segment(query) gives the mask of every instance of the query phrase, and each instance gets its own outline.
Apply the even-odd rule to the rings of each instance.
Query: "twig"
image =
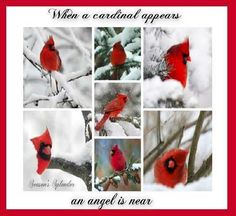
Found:
[[[82,72],[71,72],[70,75],[66,75],[66,80],[69,82],[73,81],[77,79],[79,79],[86,76],[92,75],[92,71],[91,68],[89,68],[87,69]]]
[[[168,139],[167,140],[165,143],[153,148],[144,158],[144,173],[146,173],[149,169],[153,163],[165,150],[174,140],[178,137],[182,130],[182,128],[180,128]],[[197,123],[197,120],[190,122],[189,124],[185,125],[185,130],[189,129]],[[209,116],[211,116],[212,113],[211,112],[207,112],[205,116],[205,118]]]
[[[157,147],[161,142],[161,112],[159,111],[157,111]]]
[[[81,103],[80,102],[76,96],[77,95],[73,88],[71,86],[66,80],[65,76],[62,74],[58,72],[51,72],[52,76],[60,85],[67,93],[68,95],[75,103],[77,105],[80,107],[82,107]]]
[[[71,35],[72,40],[73,40],[75,45],[76,45],[78,49],[80,49],[82,54],[85,58],[87,62],[90,62],[91,61],[90,57],[90,53],[83,45],[80,41],[81,40],[78,40],[75,36],[74,32],[73,32],[72,28],[69,28],[69,31]]]
[[[189,158],[188,165],[188,182],[191,182],[193,178],[194,174],[195,163],[195,159],[198,143],[199,138],[201,133],[201,129],[205,118],[205,112],[207,111],[200,111],[200,112],[195,129],[193,137],[192,145],[191,146]]]
[[[91,115],[91,112],[89,111],[82,111],[82,114],[84,118],[85,122],[85,138],[86,142],[87,142],[92,139],[92,132],[90,127],[89,122],[93,120],[87,116]]]
[[[134,67],[140,67],[141,65],[141,63],[137,61],[131,60],[133,61],[127,60],[125,63],[125,64],[115,67],[114,67],[110,64],[106,65],[102,67],[97,68],[95,72],[95,79],[99,80],[100,79],[104,79],[108,77],[111,78],[111,73],[118,70],[118,69],[121,70]]]
[[[23,53],[23,54],[28,61],[41,73],[42,77],[45,77],[49,83],[48,77],[47,79],[47,74],[42,68],[40,64],[39,59],[28,47],[26,43],[27,42],[24,42]]]
[[[189,183],[195,181],[196,181],[202,177],[204,176],[208,176],[211,173],[212,169],[212,154],[206,159],[208,160],[203,161],[202,165],[194,175],[188,182]]]
[[[179,139],[177,144],[177,148],[179,148],[183,137],[185,127],[182,127],[182,130],[179,136]]]
[[[183,146],[192,141],[193,138],[189,138],[189,139],[184,141],[184,142],[181,143],[181,146]],[[207,128],[209,129],[205,129],[201,131],[201,134],[204,134],[210,131],[212,131],[212,128]]]
[[[122,177],[124,180],[125,181],[124,177],[124,175],[126,179],[127,177],[127,181],[130,180],[135,184],[140,184],[141,180],[140,181],[140,177],[138,173],[141,169],[141,167],[135,167],[134,169],[133,164],[135,163],[130,163],[125,170],[118,172],[114,172],[109,176],[105,176],[100,179],[98,180],[100,181],[95,182],[94,187],[99,190],[102,190],[99,188],[103,186],[101,185],[104,185],[103,189],[104,191],[108,190],[110,184],[111,184],[116,187],[118,187],[118,184],[120,180],[116,177]],[[127,182],[124,183],[128,184],[127,183]],[[95,179],[96,181],[96,178]]]
[[[121,121],[125,121],[130,123],[134,125],[135,127],[140,129],[140,119],[128,116],[124,117],[122,116],[120,116],[118,117],[110,119],[113,121],[111,122]]]
[[[59,169],[63,171],[67,172],[82,179],[85,183],[87,186],[87,188],[90,192],[92,188],[91,176],[91,173],[92,169],[91,162],[85,162],[85,163],[81,165],[77,165],[76,163],[69,161],[66,160],[62,158],[60,158],[54,157],[56,158],[52,158],[49,166],[48,169]]]

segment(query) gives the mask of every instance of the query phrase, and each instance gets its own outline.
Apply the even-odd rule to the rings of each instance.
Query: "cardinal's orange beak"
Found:
[[[191,62],[191,57],[189,55],[186,60]]]

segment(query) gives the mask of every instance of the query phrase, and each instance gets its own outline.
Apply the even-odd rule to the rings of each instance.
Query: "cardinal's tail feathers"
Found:
[[[99,129],[100,131],[106,121],[109,117],[109,113],[105,113],[102,119],[99,121],[95,127],[95,130],[99,131]]]

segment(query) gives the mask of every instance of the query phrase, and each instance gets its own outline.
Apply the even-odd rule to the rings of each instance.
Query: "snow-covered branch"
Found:
[[[82,111],[83,117],[84,117],[85,125],[85,138],[86,142],[87,142],[92,139],[92,131],[89,123],[92,121],[92,116],[90,111]]]
[[[131,182],[135,184],[140,184],[141,182],[140,176],[141,164],[139,163],[130,163],[126,169],[120,172],[115,172],[113,173],[109,176],[105,176],[99,179],[97,176],[95,179],[94,187],[98,190],[101,191],[107,191],[111,185],[112,186],[118,189],[118,184],[122,183],[121,182],[121,178],[123,179],[123,183],[126,185],[128,185],[130,181]]]
[[[49,97],[41,95],[35,94],[31,94],[31,96],[25,101],[24,102],[24,107],[32,103],[36,104],[37,107],[39,101],[49,101],[50,99]]]
[[[117,72],[121,75],[119,76],[122,77],[122,75],[126,70],[126,72],[132,68],[135,67],[140,67],[141,65],[142,64],[138,61],[131,61],[127,60],[125,63],[125,64],[115,67],[114,67],[110,64],[107,65],[99,68],[95,71],[95,79],[99,80],[100,79],[106,79],[106,77],[110,77],[111,76],[113,72]],[[129,75],[133,77],[134,77],[134,73],[133,75]],[[126,78],[129,79],[130,79],[130,77]],[[138,77],[140,76],[138,75],[137,75]],[[123,79],[125,79],[124,77]]]
[[[113,122],[122,121],[123,121],[127,122],[132,123],[135,127],[140,129],[140,125],[141,123],[140,118],[128,116],[120,116],[118,117],[109,119]]]
[[[92,71],[90,67],[86,68],[86,69],[74,72],[71,72],[65,75],[67,82],[71,82],[75,80],[79,79],[83,77],[92,75]]]
[[[80,178],[83,179],[83,180],[87,186],[88,191],[91,191],[92,187],[91,176],[92,167],[90,162],[85,162],[84,164],[80,165],[78,165],[75,163],[62,158],[58,158],[54,157],[56,158],[52,158],[49,166],[48,169],[59,169],[63,171],[67,172]]]
[[[83,107],[79,100],[79,97],[78,99],[76,91],[72,88],[72,87],[67,81],[65,76],[62,74],[58,72],[51,72],[52,76],[58,83],[66,92],[71,99],[80,107]]]
[[[137,80],[141,78],[141,74],[140,70],[141,66],[141,32],[140,28],[97,28],[95,32],[95,79],[100,80],[98,79],[119,80],[121,79],[126,80]],[[125,50],[126,56],[126,61],[123,65],[112,66],[110,62],[110,55],[113,50],[113,45],[120,41]]]
[[[102,136],[117,136],[115,135],[122,136],[138,136],[140,135],[141,127],[141,119],[140,117],[122,116],[118,116],[120,117],[112,118],[108,119],[104,125],[104,127],[103,129],[99,131],[99,135]],[[97,121],[101,119],[103,115],[102,114],[98,114],[95,116],[95,120]]]
[[[24,42],[23,50],[23,54],[28,61],[41,73],[41,76],[46,78],[48,82],[47,74],[48,75],[42,68],[40,64],[39,58],[29,49],[26,42]]]

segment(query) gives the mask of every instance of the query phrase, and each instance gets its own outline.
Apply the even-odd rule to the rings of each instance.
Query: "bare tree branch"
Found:
[[[212,171],[212,154],[206,159],[208,160],[203,161],[202,165],[194,175],[190,181],[187,182],[189,183],[195,181],[196,181],[202,177],[204,176],[208,176]]]
[[[185,141],[181,143],[181,146],[183,146],[186,145],[188,143],[192,142],[192,140],[193,138],[190,138],[190,139],[186,140]],[[210,131],[212,131],[212,128],[205,129],[201,131],[201,134],[204,134]],[[188,146],[188,145],[187,146]]]
[[[157,111],[157,147],[161,142],[161,112],[159,111]]]
[[[179,136],[179,139],[177,144],[177,148],[179,148],[182,140],[185,128],[186,127],[183,127],[181,132]]]
[[[202,127],[205,117],[205,115],[206,111],[200,111],[200,112],[195,129],[193,137],[192,145],[191,146],[189,158],[188,165],[188,182],[190,182],[192,181],[194,176],[195,160],[196,153],[199,139],[201,132]]]
[[[144,173],[146,173],[149,169],[153,163],[165,150],[174,140],[178,138],[182,130],[182,128],[180,128],[170,137],[169,137],[165,143],[165,144],[163,143],[158,146],[153,148],[144,158]],[[197,121],[197,120],[190,122],[189,124],[185,125],[185,130],[186,130],[190,128],[195,125],[196,125]],[[205,118],[212,115],[212,114],[210,111],[206,113]]]
[[[85,121],[85,138],[86,142],[87,142],[92,139],[92,133],[89,123],[90,122],[93,120],[88,116],[92,114],[91,113],[90,111],[82,111],[83,116]]]
[[[49,166],[48,169],[59,169],[63,171],[71,174],[80,178],[84,181],[87,186],[87,188],[90,192],[92,188],[91,172],[92,170],[91,162],[85,162],[85,163],[81,165],[77,165],[76,163],[69,161],[66,160],[62,158],[54,157],[56,158],[52,158]]]

